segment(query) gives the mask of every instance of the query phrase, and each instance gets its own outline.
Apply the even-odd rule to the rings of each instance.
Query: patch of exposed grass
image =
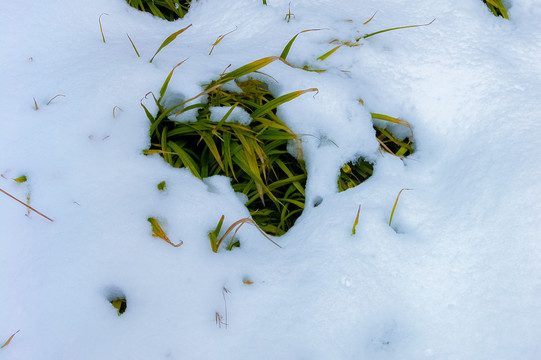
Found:
[[[126,0],[129,5],[139,10],[144,12],[148,12],[155,16],[159,17],[165,20],[172,21],[184,17],[188,11],[192,1],[190,0]]]
[[[373,174],[373,164],[361,158],[357,159],[347,163],[340,169],[340,173],[338,179],[338,188],[340,192],[356,186],[368,179]],[[380,150],[399,157],[406,157],[414,152],[413,145],[413,132],[408,139],[401,139],[397,137],[389,130],[380,126],[374,125],[377,140],[380,144]],[[382,120],[407,127],[411,130],[410,124],[406,121],[396,118],[381,114],[371,113],[373,119]]]
[[[280,236],[290,228],[304,209],[304,188],[307,176],[303,161],[300,140],[276,114],[276,107],[309,92],[317,92],[315,88],[296,91],[275,98],[263,81],[252,78],[240,79],[280,58],[269,57],[254,61],[228,73],[223,74],[216,80],[207,85],[204,91],[192,98],[168,108],[162,105],[164,96],[173,71],[167,77],[160,91],[160,97],[155,100],[159,112],[154,116],[143,106],[150,121],[151,148],[145,153],[159,153],[171,166],[188,168],[199,179],[215,175],[230,176],[235,191],[246,195],[248,208],[251,216],[260,229],[268,234]],[[235,110],[249,114],[250,123],[241,123],[229,120]],[[176,122],[174,117],[192,110],[197,110],[191,122]],[[219,120],[212,117],[212,108],[221,108],[226,113]],[[225,90],[222,85],[233,81],[241,91]],[[207,95],[206,103],[186,104],[203,95]],[[295,156],[290,154],[289,149],[295,149]]]

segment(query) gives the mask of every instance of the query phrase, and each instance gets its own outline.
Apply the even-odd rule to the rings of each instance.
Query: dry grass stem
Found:
[[[35,212],[48,220],[52,222],[54,222],[54,220],[53,220],[37,210],[21,201],[13,196],[2,189],[0,189],[0,193],[1,192],[15,200],[29,209]]]
[[[59,97],[63,97],[67,96],[62,94],[58,94],[56,95],[47,102],[46,105],[49,105],[55,98]]]
[[[9,344],[13,338],[20,330],[18,330],[13,334],[8,338],[8,339],[0,348],[0,349],[3,348]]]

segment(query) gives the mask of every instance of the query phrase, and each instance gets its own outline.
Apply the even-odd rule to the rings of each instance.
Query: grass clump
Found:
[[[151,123],[151,147],[146,153],[159,153],[173,167],[190,169],[193,175],[201,179],[215,175],[230,176],[235,191],[246,195],[248,211],[258,227],[268,234],[279,236],[291,228],[304,209],[304,188],[307,176],[302,156],[300,140],[276,114],[277,107],[307,92],[318,91],[314,89],[295,91],[275,98],[263,81],[252,78],[239,79],[278,59],[276,56],[258,60],[225,74],[208,84],[203,92],[193,98],[167,109],[161,105],[172,71],[167,78],[160,92],[160,99],[155,99],[159,112],[154,116],[145,109]],[[236,109],[250,116],[248,124],[228,120]],[[174,117],[190,110],[197,110],[191,122],[176,122]],[[207,95],[207,102],[183,106],[202,95]],[[212,109],[221,108],[225,114],[218,120],[212,117]],[[233,81],[240,91],[225,90],[222,85]],[[295,149],[296,157],[290,154],[289,149]]]
[[[177,19],[182,18],[186,15],[192,1],[190,0],[126,0],[129,5],[141,11],[150,13],[153,15],[169,21],[173,21]]]

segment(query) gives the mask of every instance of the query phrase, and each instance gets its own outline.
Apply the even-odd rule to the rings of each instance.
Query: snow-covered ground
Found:
[[[289,0],[268,0],[268,7],[257,0],[200,0],[183,19],[170,23],[132,9],[123,0],[0,2],[0,188],[24,201],[28,195],[33,207],[55,220],[49,221],[0,193],[0,344],[21,329],[0,352],[0,359],[541,359],[541,133],[539,116],[541,112],[541,9],[535,0],[508,1],[510,21],[492,16],[481,0],[457,1],[293,0],[290,22],[285,21]],[[207,235],[224,213],[227,226],[249,213],[223,176],[200,181],[186,169],[173,169],[157,155],[142,155],[149,146],[149,122],[139,102],[150,91],[156,93],[175,64],[188,58],[174,73],[167,96],[190,98],[231,64],[233,69],[262,57],[278,55],[296,32],[314,28],[326,29],[300,34],[287,57],[291,63],[329,70],[323,73],[306,72],[275,62],[262,70],[276,80],[270,83],[275,96],[316,86],[318,95],[306,94],[278,109],[280,117],[302,138],[308,173],[306,209],[293,228],[273,245],[250,226],[239,231],[242,248],[212,253]],[[398,116],[412,124],[417,152],[404,160],[379,152],[369,112]],[[359,186],[339,194],[335,184],[340,166],[360,154],[376,163],[373,177]],[[433,25],[384,33],[364,40],[362,47],[343,47],[323,62],[315,59],[332,48],[331,39],[347,40],[390,27],[427,23],[435,18]],[[185,243],[177,249],[152,236],[148,216],[159,218],[172,241]],[[153,63],[147,62],[170,33],[194,24],[157,55]],[[109,300],[117,295],[127,297],[127,311],[119,317]],[[399,189],[410,188],[400,198],[391,228],[387,222]],[[362,207],[356,235],[350,233],[360,203]],[[216,312],[227,318],[227,327],[215,324]],[[106,43],[102,41],[97,18],[103,13],[102,22]],[[208,54],[217,36],[231,32]],[[125,33],[129,34],[142,56],[137,57]],[[166,180],[166,192],[157,191],[156,184]],[[150,97],[142,102],[155,112]],[[26,183],[11,180],[26,174]],[[324,199],[318,207],[310,206],[318,198]],[[375,19],[363,26],[376,10]]]

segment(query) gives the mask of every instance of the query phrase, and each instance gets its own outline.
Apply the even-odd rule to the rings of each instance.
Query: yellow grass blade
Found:
[[[140,57],[140,55],[136,47],[128,33],[126,33],[127,36],[132,46],[138,57]]]
[[[101,21],[101,17],[104,15],[108,15],[106,16],[110,15],[106,13],[102,13],[101,15],[100,13],[99,20],[99,24],[100,30],[102,37],[102,39],[104,43],[106,42],[105,39],[104,35]]]
[[[158,49],[154,55],[150,60],[149,62],[152,63],[152,62],[155,57],[164,47],[168,45],[173,41],[174,41],[176,37],[192,26],[192,24],[191,24],[186,27],[174,33],[167,37]]]
[[[339,45],[317,58],[317,60],[323,61],[324,60],[327,58],[340,48],[343,45]]]
[[[374,18],[378,11],[376,11],[368,20],[363,23],[363,25],[366,25]]]
[[[21,176],[13,179],[13,180],[18,183],[23,183],[27,181],[27,177],[24,175]]]
[[[361,206],[362,205],[359,205],[357,213],[353,226],[352,231],[352,235],[355,235],[356,233],[356,227],[358,224],[360,214]]]
[[[209,53],[209,55],[211,55],[215,46],[219,44],[225,37],[238,29],[238,27],[235,28],[235,29],[227,33],[223,34],[219,36],[218,37],[216,41],[212,44],[212,47]]]
[[[398,201],[401,194],[404,190],[410,190],[412,189],[404,188],[402,189],[401,189],[396,198],[394,205],[392,209],[391,216],[390,214],[389,226],[391,226],[393,217]]]
[[[179,244],[173,244],[164,231],[159,223],[155,218],[150,217],[146,220],[148,220],[152,227],[153,237],[157,237],[165,241],[174,247],[178,247],[182,245],[183,241],[181,240]]]

